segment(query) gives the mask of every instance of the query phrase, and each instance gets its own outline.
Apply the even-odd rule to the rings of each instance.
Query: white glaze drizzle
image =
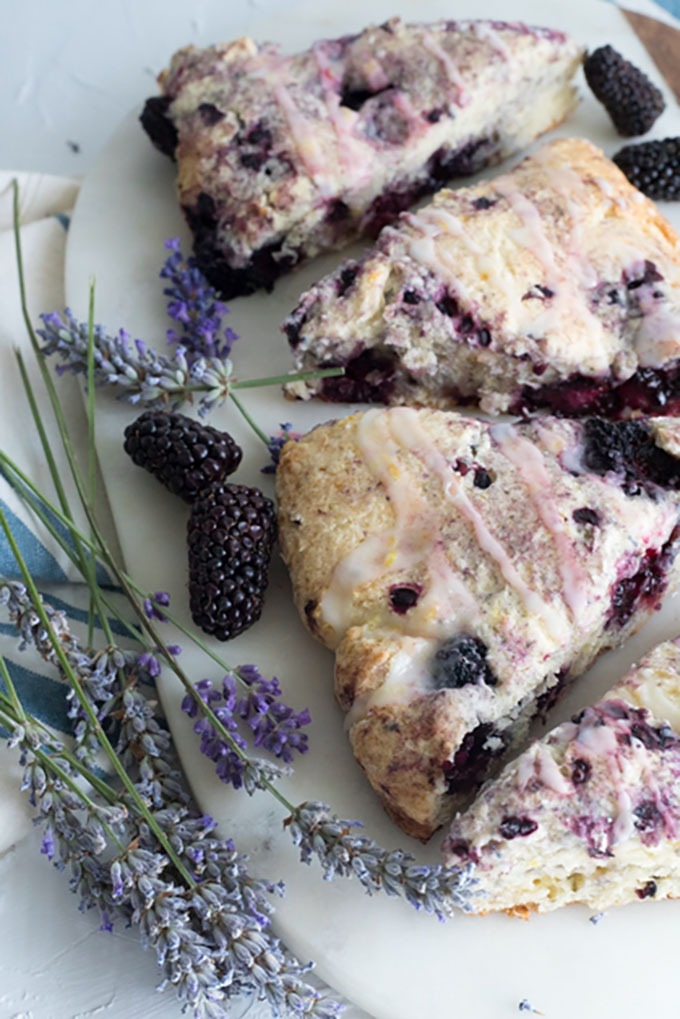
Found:
[[[490,427],[490,434],[503,455],[516,469],[527,488],[532,502],[542,523],[552,537],[556,551],[559,571],[562,579],[562,591],[564,599],[577,626],[584,623],[588,604],[589,577],[587,573],[576,557],[572,538],[565,527],[565,523],[557,507],[552,489],[552,483],[539,449],[509,424],[501,424]]]
[[[325,150],[315,131],[314,126],[300,111],[287,88],[282,83],[274,87],[274,97],[285,115],[298,153],[310,176],[322,194],[326,196],[332,195],[335,190],[333,183],[334,175],[332,164],[333,153]]]
[[[566,796],[573,794],[573,788],[571,784],[562,773],[556,761],[546,746],[540,743],[537,758],[537,762],[538,766],[537,773],[544,786],[552,790],[558,794]]]
[[[424,47],[439,63],[445,72],[448,79],[456,88],[455,102],[457,106],[464,107],[471,101],[465,85],[464,80],[451,56],[431,32],[424,30],[422,34],[422,42]]]
[[[611,834],[612,844],[617,844],[628,840],[635,833],[634,818],[630,796],[625,790],[619,790],[617,798],[617,815],[614,821]]]
[[[543,743],[537,743],[524,754],[520,759],[518,767],[518,787],[523,792],[527,787],[532,779],[536,778],[547,788],[562,796],[569,796],[573,794],[573,788],[570,782],[565,778],[550,751]]]
[[[565,266],[558,265],[554,248],[546,234],[543,218],[537,206],[517,188],[510,176],[500,177],[495,182],[495,190],[505,198],[522,225],[510,232],[522,248],[532,253],[542,266],[546,286],[554,293],[538,314],[531,308],[531,329],[534,337],[559,331],[567,327],[578,330],[588,341],[587,352],[594,355],[598,365],[604,354],[598,355],[602,347],[603,325],[583,302],[579,289],[594,284],[593,270],[580,253],[582,249],[577,242],[578,238],[574,235],[579,219],[578,209],[569,196],[569,173],[577,181],[578,176],[567,168],[557,169],[547,162],[545,166],[551,178],[562,173],[562,197],[570,213],[570,238],[563,247]],[[545,161],[542,153],[533,158],[537,162]]]
[[[474,240],[468,235],[459,219],[449,212],[435,206],[430,206],[417,213],[407,215],[407,221],[415,233],[410,235],[407,243],[409,256],[420,264],[429,268],[437,275],[441,276],[455,287],[456,296],[462,300],[470,300],[461,278],[457,261],[447,252],[446,237],[454,235],[463,241],[474,258],[478,258],[481,253]]]
[[[414,232],[408,239],[408,252],[414,260],[427,267],[447,281],[458,299],[472,305],[472,299],[463,282],[461,272],[460,257],[448,251],[447,238],[456,237],[465,247],[470,256],[469,263],[474,266],[480,279],[491,283],[495,289],[503,291],[506,318],[512,319],[516,317],[520,302],[510,276],[501,262],[477,243],[472,229],[449,209],[444,208],[440,205],[430,205],[416,213],[408,214],[407,221]]]
[[[472,27],[474,32],[481,40],[486,41],[498,55],[508,62],[511,58],[512,54],[509,48],[496,30],[486,21],[472,21]]]
[[[616,734],[612,728],[606,725],[581,725],[575,740],[588,751],[596,756],[616,755],[618,748]]]
[[[337,158],[342,168],[345,185],[350,181],[353,187],[360,187],[370,182],[373,168],[367,154],[366,148],[355,135],[354,128],[357,118],[357,112],[341,105],[332,64],[322,46],[317,44],[312,48],[319,70],[324,100],[337,140]]]
[[[390,572],[400,573],[426,561],[428,568],[427,584],[416,606],[402,615],[394,614],[394,624],[404,632],[419,636],[444,637],[457,625],[461,627],[476,614],[478,606],[459,574],[451,565],[439,537],[440,529],[431,509],[425,502],[411,475],[398,463],[399,447],[391,434],[389,413],[375,409],[363,414],[357,426],[357,442],[369,473],[384,486],[395,514],[394,528],[367,537],[337,565],[321,604],[324,618],[339,634],[347,629],[352,620],[352,597],[356,587],[376,579]]]
[[[401,407],[390,410],[392,433],[400,444],[415,456],[440,479],[445,497],[472,526],[479,548],[493,560],[506,582],[523,601],[528,612],[540,619],[548,632],[554,639],[560,641],[566,638],[567,632],[565,621],[561,613],[548,604],[526,583],[503,546],[489,529],[483,517],[470,500],[449,463],[436,446],[421,424],[417,412],[411,408]]]
[[[569,214],[569,230],[563,249],[567,255],[566,277],[575,279],[585,288],[593,287],[599,282],[599,277],[590,259],[583,256],[587,248],[583,241],[583,213],[574,198],[575,194],[584,193],[584,183],[579,175],[569,166],[555,163],[549,149],[542,147],[534,155],[535,162],[543,166],[552,187],[557,190]]]

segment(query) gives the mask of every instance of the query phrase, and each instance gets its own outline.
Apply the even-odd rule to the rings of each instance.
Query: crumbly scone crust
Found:
[[[549,732],[504,769],[500,776],[484,786],[470,810],[455,819],[444,841],[444,859],[453,866],[471,861],[480,888],[472,909],[482,914],[500,910],[522,917],[579,902],[599,911],[645,898],[676,898],[680,895],[679,856],[680,798],[676,781],[680,768],[680,638],[657,646],[596,704]]]
[[[318,42],[302,53],[286,57],[272,44],[259,45],[247,38],[201,50],[191,45],[177,52],[159,79],[164,125],[162,149],[170,148],[178,166],[178,197],[195,237],[197,257],[210,276],[220,276],[226,296],[270,285],[277,274],[321,251],[338,248],[360,234],[375,233],[401,211],[454,176],[468,174],[518,151],[567,116],[577,102],[573,78],[583,56],[582,48],[557,31],[501,22],[456,21],[409,25],[396,18],[357,34]],[[528,111],[524,98],[530,89],[537,96]]]
[[[529,403],[552,386],[577,379],[609,384],[594,393],[602,401],[635,385],[641,372],[677,371],[680,357],[680,238],[653,203],[634,188],[603,153],[584,139],[566,138],[547,143],[510,172],[467,188],[442,189],[425,209],[403,215],[396,226],[385,229],[375,245],[359,262],[347,263],[307,291],[285,324],[298,370],[338,363],[346,367],[346,379],[290,384],[288,395],[450,407],[460,401],[475,402],[491,414]],[[658,413],[669,413],[659,402]]]
[[[489,750],[489,765],[522,737],[531,718],[566,681],[583,672],[602,649],[620,643],[659,600],[642,600],[613,625],[611,593],[664,548],[668,550],[663,583],[676,583],[673,565],[679,496],[659,490],[627,494],[615,478],[590,473],[581,463],[583,423],[554,419],[497,427],[452,413],[395,408],[371,411],[317,427],[299,442],[286,443],[277,474],[280,543],[299,613],[313,635],[336,653],[335,694],[346,712],[354,753],[389,811],[408,832],[426,839],[478,783],[459,789],[447,768],[471,734]],[[429,679],[433,655],[447,639],[462,632],[482,642],[496,684],[472,683],[457,689],[433,688]],[[414,604],[402,613],[393,608],[394,592],[416,592]],[[660,426],[667,442],[675,427],[668,421]]]

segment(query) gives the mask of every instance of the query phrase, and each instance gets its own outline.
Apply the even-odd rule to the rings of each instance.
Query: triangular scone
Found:
[[[288,395],[341,400],[451,407],[458,403],[478,403],[487,412],[518,412],[543,406],[565,416],[680,413],[680,238],[660,213],[597,148],[583,139],[560,139],[546,144],[508,173],[467,188],[441,190],[424,210],[404,214],[396,226],[385,229],[363,260],[347,262],[307,291],[284,325],[299,369],[343,365],[345,377],[290,384]]]
[[[545,912],[577,901],[598,910],[640,899],[680,898],[680,639],[659,645],[599,702],[576,715],[530,747],[483,788],[472,807],[454,821],[443,845],[448,864],[472,863],[479,893],[471,903],[477,911]]]
[[[532,717],[545,713],[568,681],[585,670],[601,650],[621,643],[659,603],[664,590],[677,582],[676,555],[680,546],[680,422],[660,418],[648,423],[548,418],[525,423],[492,425],[451,412],[394,408],[376,409],[322,426],[284,447],[277,475],[280,542],[301,616],[312,633],[336,653],[336,697],[348,713],[348,730],[355,754],[391,816],[407,831],[425,839],[454,813],[525,733]]]
[[[204,49],[189,46],[179,51],[159,78],[162,93],[147,102],[141,122],[158,148],[178,161],[178,199],[194,237],[196,258],[202,270],[227,298],[271,286],[277,277],[305,258],[343,245],[361,234],[374,234],[400,212],[453,177],[466,175],[520,150],[569,114],[577,102],[573,78],[582,60],[582,48],[558,31],[495,21],[452,21],[407,26],[395,18],[359,33],[316,43],[303,53],[284,57],[276,46],[245,39]]]

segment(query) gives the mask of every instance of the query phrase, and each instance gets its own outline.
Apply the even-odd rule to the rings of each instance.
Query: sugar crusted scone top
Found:
[[[447,863],[475,862],[481,878],[479,909],[511,909],[526,905],[543,910],[576,900],[601,908],[639,898],[677,895],[677,841],[680,830],[680,800],[676,789],[680,767],[680,645],[678,639],[657,646],[597,703],[585,709],[538,740],[484,788],[473,806],[454,821],[443,845]]]
[[[476,307],[479,318],[499,325],[506,336],[505,351],[513,354],[513,336],[519,345],[529,340],[565,373],[575,368],[587,375],[605,371],[620,358],[623,377],[628,369],[623,359],[631,352],[640,366],[655,367],[680,354],[680,241],[669,223],[599,150],[584,140],[561,139],[545,145],[509,173],[469,189],[440,191],[426,209],[403,217],[399,230],[386,236],[384,246],[393,256],[398,249],[448,282],[463,305]],[[610,286],[611,318],[617,314],[615,289],[621,282],[621,266],[625,266],[628,286],[641,289],[641,314],[622,335],[610,329],[601,300]]]
[[[395,18],[355,35],[317,42],[306,51],[288,56],[271,44],[258,45],[249,39],[203,49],[188,46],[176,53],[160,81],[164,93],[172,102],[170,113],[178,131],[179,194],[184,204],[193,201],[202,190],[225,202],[222,214],[239,232],[239,240],[224,238],[239,255],[259,246],[264,222],[275,235],[278,221],[342,194],[345,207],[337,216],[360,215],[390,179],[409,177],[448,137],[452,120],[461,143],[477,136],[480,121],[489,124],[488,144],[493,141],[495,111],[503,104],[502,80],[534,75],[536,66],[550,68],[559,52],[566,82],[581,61],[581,48],[559,32],[502,22],[469,21],[408,25]],[[573,89],[567,83],[563,116],[572,103]],[[274,154],[265,182],[257,171]],[[289,228],[288,244],[294,244],[295,232]]]
[[[461,395],[476,398],[489,411],[507,410],[525,386],[535,388],[577,377],[606,379],[616,387],[641,370],[674,367],[680,355],[680,240],[654,204],[634,188],[600,150],[583,139],[565,138],[544,145],[508,173],[458,190],[442,189],[422,211],[402,214],[397,225],[384,228],[375,246],[359,262],[349,263],[308,290],[285,325],[299,366],[352,362],[363,351],[376,378],[369,398],[391,403],[412,402],[448,407]],[[291,394],[304,396],[325,384],[290,385]]]
[[[512,617],[514,630],[506,635],[508,647],[527,644],[539,657],[606,612],[617,561],[629,551],[631,569],[642,548],[664,543],[677,518],[677,499],[672,497],[662,506],[654,497],[626,495],[618,479],[591,472],[584,461],[583,424],[552,419],[521,425],[490,425],[452,413],[395,408],[369,411],[314,430],[299,445],[286,447],[279,479],[283,551],[290,565],[299,606],[319,637],[333,648],[352,626],[386,627],[413,637],[437,640],[468,626],[490,630],[502,631]],[[413,604],[403,611],[388,592],[403,588],[413,591]],[[675,430],[668,423],[662,427],[665,444],[671,443]]]

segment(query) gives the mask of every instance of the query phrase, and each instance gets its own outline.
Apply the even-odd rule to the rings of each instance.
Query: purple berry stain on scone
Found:
[[[401,584],[392,586],[389,595],[389,603],[392,610],[399,615],[403,615],[416,605],[422,592],[422,585],[418,584]]]
[[[444,776],[447,783],[447,792],[452,795],[465,795],[474,790],[486,776],[493,760],[502,756],[507,748],[508,735],[499,730],[491,723],[482,723],[473,730],[467,733],[451,761],[444,762],[443,767]]]
[[[536,699],[534,717],[545,723],[547,719],[547,715],[558,702],[564,692],[569,680],[569,669],[565,665],[555,676],[555,681],[548,686]]]
[[[680,742],[671,727],[667,724],[656,727],[650,725],[644,718],[644,712],[640,711],[638,715],[638,720],[631,725],[631,736],[638,740],[646,749],[663,751],[678,748]]]
[[[575,786],[582,785],[589,781],[592,774],[592,767],[589,761],[582,758],[577,758],[572,762],[571,781]]]
[[[581,507],[574,510],[572,514],[572,518],[576,523],[593,526],[594,527],[599,527],[601,523],[601,518],[599,513],[596,509],[589,507]]]
[[[667,587],[668,575],[676,556],[678,540],[680,536],[680,526],[676,526],[668,541],[658,549],[648,549],[632,574],[624,577],[614,584],[611,591],[611,605],[607,623],[607,627],[614,625],[622,627],[628,622],[641,604],[646,603],[656,607],[660,604],[661,598]]]
[[[479,859],[478,854],[472,848],[468,840],[464,839],[460,839],[450,843],[448,847],[449,851],[463,862],[468,863],[478,863]]]
[[[343,402],[388,403],[394,384],[395,355],[387,352],[373,349],[366,349],[350,360],[344,367],[344,375],[321,380],[323,397],[334,402]],[[337,367],[337,365],[328,365],[325,367]]]
[[[499,832],[502,837],[507,840],[511,840],[518,837],[525,837],[535,832],[538,828],[538,823],[534,820],[526,816],[510,816],[503,818],[499,827]]]
[[[635,828],[639,831],[644,844],[653,844],[659,840],[664,832],[664,816],[656,802],[652,800],[643,800],[633,811]]]

